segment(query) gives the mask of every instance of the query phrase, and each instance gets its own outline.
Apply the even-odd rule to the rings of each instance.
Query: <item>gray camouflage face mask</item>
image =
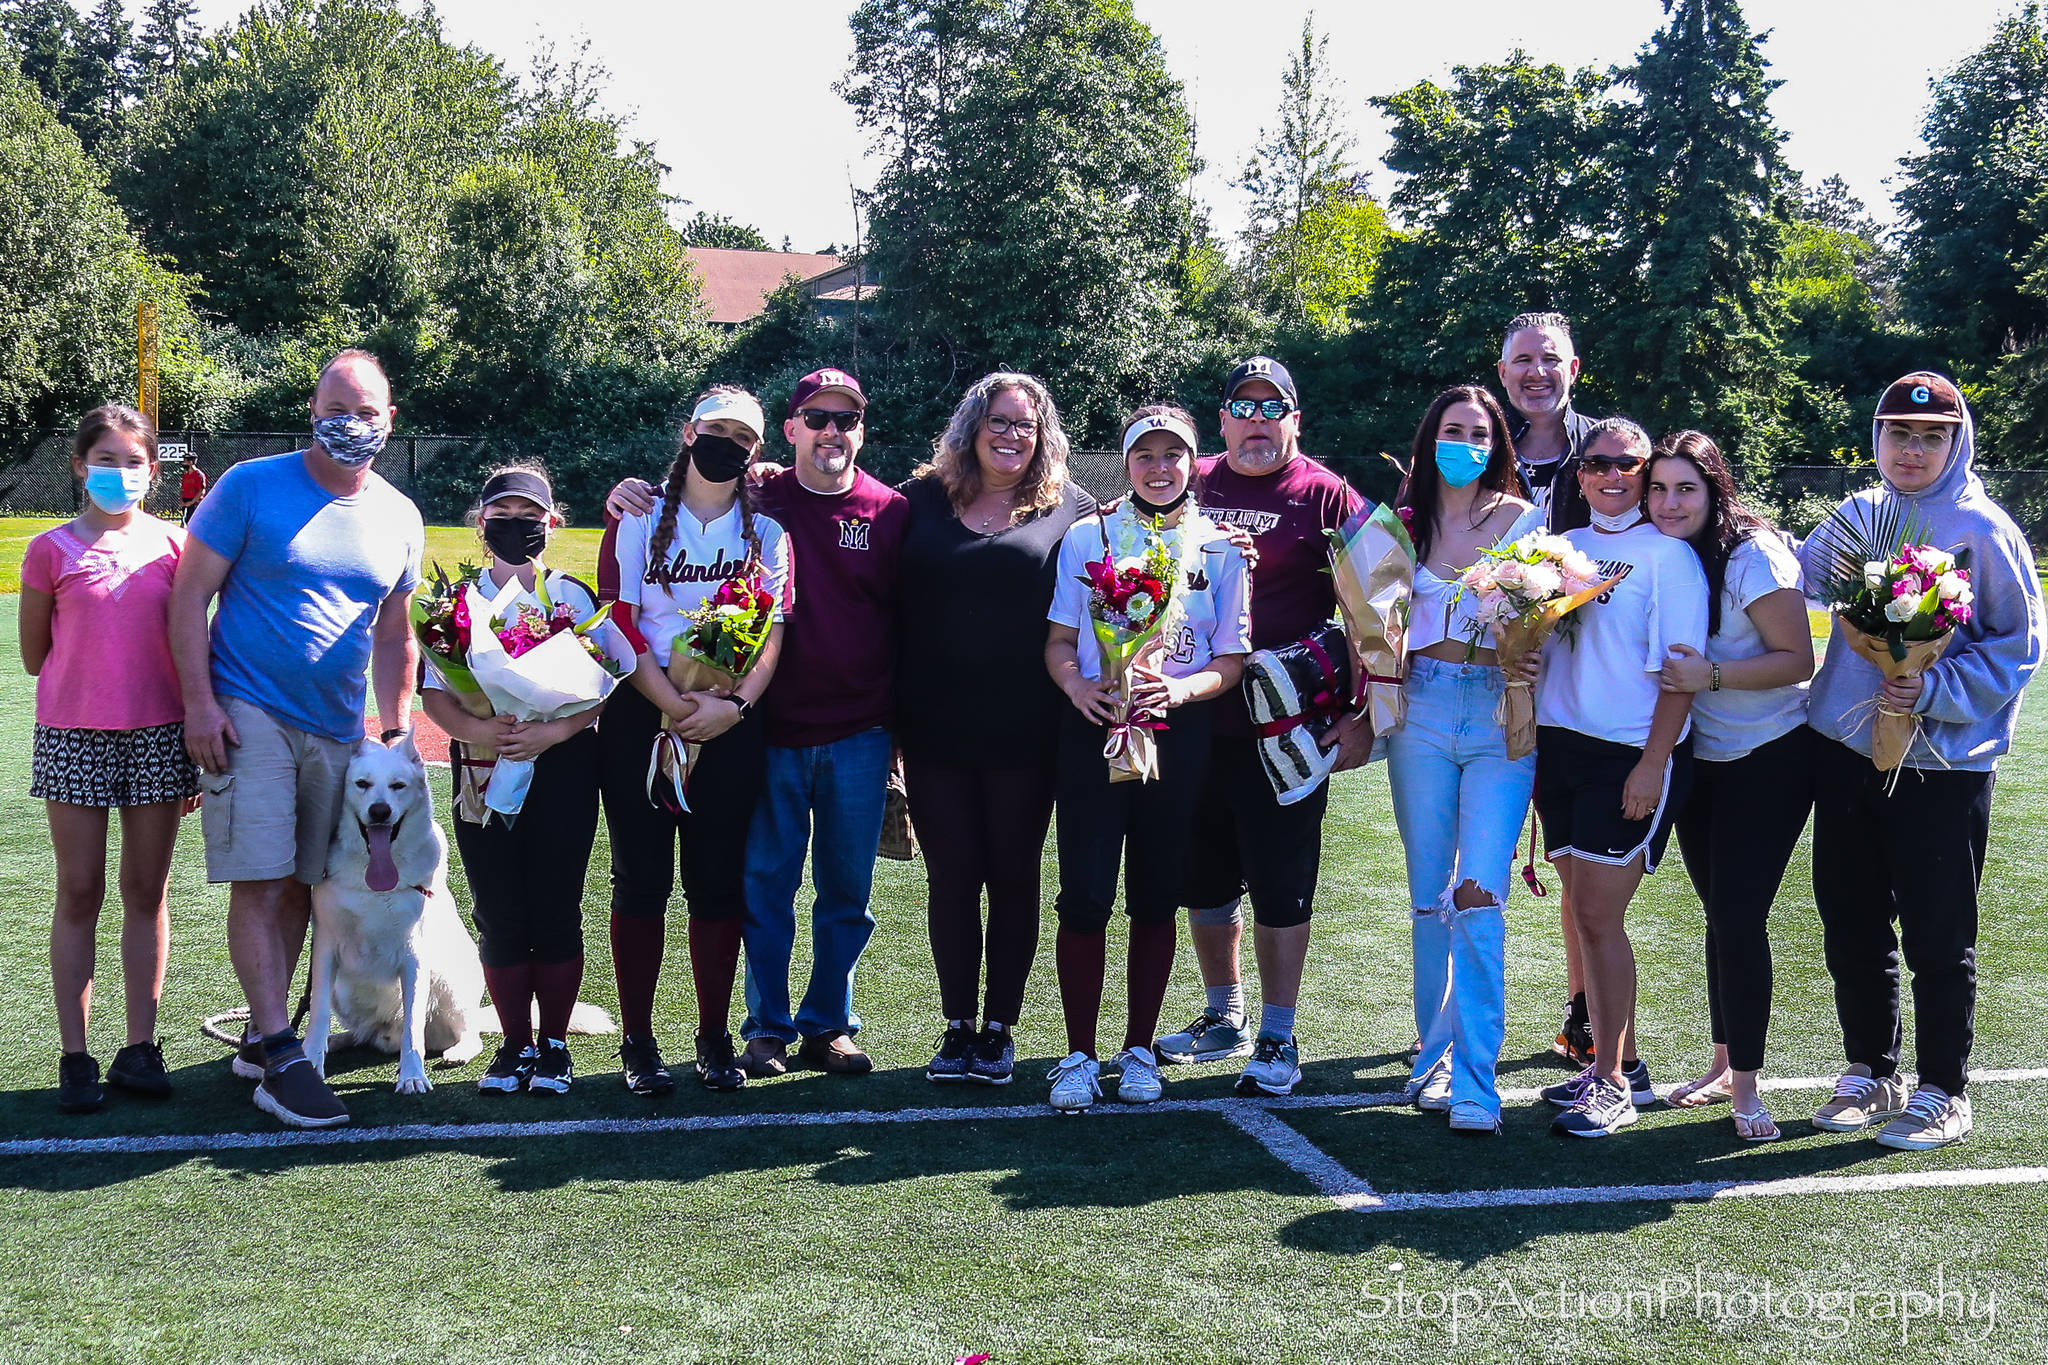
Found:
[[[372,422],[353,413],[315,419],[312,425],[314,434],[331,458],[345,467],[358,468],[368,464],[382,451],[388,439],[388,433]]]

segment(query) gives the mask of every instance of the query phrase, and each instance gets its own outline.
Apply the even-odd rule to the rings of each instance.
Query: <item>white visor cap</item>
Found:
[[[1180,437],[1192,454],[1199,449],[1198,439],[1191,425],[1177,416],[1165,414],[1155,414],[1138,419],[1125,430],[1122,443],[1122,452],[1127,456],[1138,440],[1154,431],[1168,431]]]
[[[733,391],[722,391],[706,395],[694,408],[690,420],[694,424],[720,419],[735,421],[747,427],[756,437],[757,441],[764,439],[766,422],[762,407],[750,393]]]

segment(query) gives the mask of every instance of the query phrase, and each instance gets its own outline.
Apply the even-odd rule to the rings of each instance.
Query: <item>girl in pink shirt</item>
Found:
[[[110,1082],[140,1094],[161,1097],[171,1092],[155,1028],[168,951],[167,885],[178,821],[197,792],[196,773],[183,747],[183,704],[167,638],[166,615],[172,580],[183,545],[183,531],[140,510],[157,468],[157,434],[150,420],[129,408],[109,404],[83,417],[74,440],[73,469],[88,497],[80,516],[31,540],[22,567],[18,630],[24,665],[38,681],[31,795],[46,800],[58,868],[51,959],[63,1052],[59,1070],[59,1105],[65,1112],[90,1112],[104,1101],[98,1063],[87,1050],[87,1024],[95,961],[96,929],[105,889],[108,810],[121,810],[120,893],[125,913],[121,943],[128,1037],[108,1071]]]

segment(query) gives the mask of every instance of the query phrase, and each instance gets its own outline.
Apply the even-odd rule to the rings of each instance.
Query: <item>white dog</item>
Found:
[[[330,847],[326,880],[312,890],[314,926],[310,979],[311,1010],[304,1040],[305,1055],[324,1077],[331,1027],[338,1021],[351,1045],[372,1045],[400,1057],[396,1091],[405,1095],[431,1090],[424,1055],[437,1050],[446,1063],[460,1065],[478,1055],[485,983],[479,956],[447,887],[447,842],[435,823],[425,764],[409,733],[402,743],[389,747],[367,738],[360,744],[347,771],[343,814]]]

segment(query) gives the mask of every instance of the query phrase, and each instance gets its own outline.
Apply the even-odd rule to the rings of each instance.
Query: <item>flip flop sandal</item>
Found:
[[[1672,1107],[1685,1108],[1702,1107],[1732,1100],[1732,1090],[1723,1078],[1702,1084],[1698,1081],[1688,1082],[1676,1088],[1666,1097],[1666,1103]]]
[[[1755,1111],[1747,1113],[1735,1110],[1732,1115],[1738,1136],[1742,1141],[1752,1143],[1764,1143],[1778,1140],[1783,1134],[1768,1111],[1760,1105]]]

